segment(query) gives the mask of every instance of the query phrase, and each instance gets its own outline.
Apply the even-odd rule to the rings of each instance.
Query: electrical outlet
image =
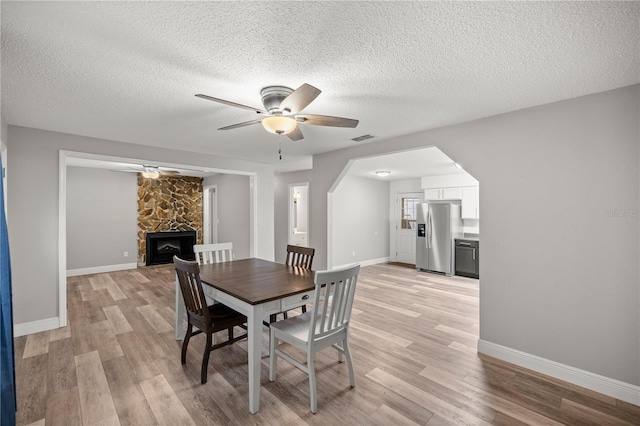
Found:
[[[125,251],[124,253],[124,257],[128,257],[129,255],[129,253]]]

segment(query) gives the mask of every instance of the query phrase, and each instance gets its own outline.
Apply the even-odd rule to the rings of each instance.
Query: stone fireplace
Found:
[[[193,258],[192,244],[202,244],[203,215],[202,210],[202,178],[181,176],[162,176],[156,179],[147,179],[138,174],[138,266],[145,266],[151,264],[168,263],[172,261],[173,255],[169,252],[181,250],[181,257]],[[150,247],[157,251],[161,248],[159,255],[162,260],[158,261],[157,256],[149,263],[147,257],[147,244],[152,240],[155,247]],[[185,243],[187,234],[191,238],[190,243]],[[159,234],[149,240],[148,234]],[[155,240],[164,238],[164,242]],[[178,233],[184,234],[178,238]]]

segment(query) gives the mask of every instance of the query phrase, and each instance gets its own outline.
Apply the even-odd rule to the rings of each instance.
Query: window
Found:
[[[401,229],[416,229],[416,222],[417,206],[419,202],[419,198],[404,198],[404,196],[401,200]]]

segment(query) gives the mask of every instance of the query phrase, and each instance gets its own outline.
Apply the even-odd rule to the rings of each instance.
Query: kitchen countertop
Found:
[[[454,239],[460,240],[475,241],[479,241],[479,236],[463,236],[465,237],[460,237]]]

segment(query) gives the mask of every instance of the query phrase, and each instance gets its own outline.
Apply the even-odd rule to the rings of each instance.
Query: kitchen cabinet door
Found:
[[[461,215],[462,219],[479,219],[479,187],[462,187],[462,208]]]
[[[440,200],[440,194],[441,190],[438,188],[434,188],[436,189],[425,189],[425,194],[424,199],[427,200]]]
[[[454,188],[443,188],[441,191],[441,199],[446,200],[461,200],[462,198],[462,190],[459,186]]]
[[[425,189],[425,201],[434,200],[462,200],[462,189],[459,187],[453,187],[451,188],[435,188]]]

